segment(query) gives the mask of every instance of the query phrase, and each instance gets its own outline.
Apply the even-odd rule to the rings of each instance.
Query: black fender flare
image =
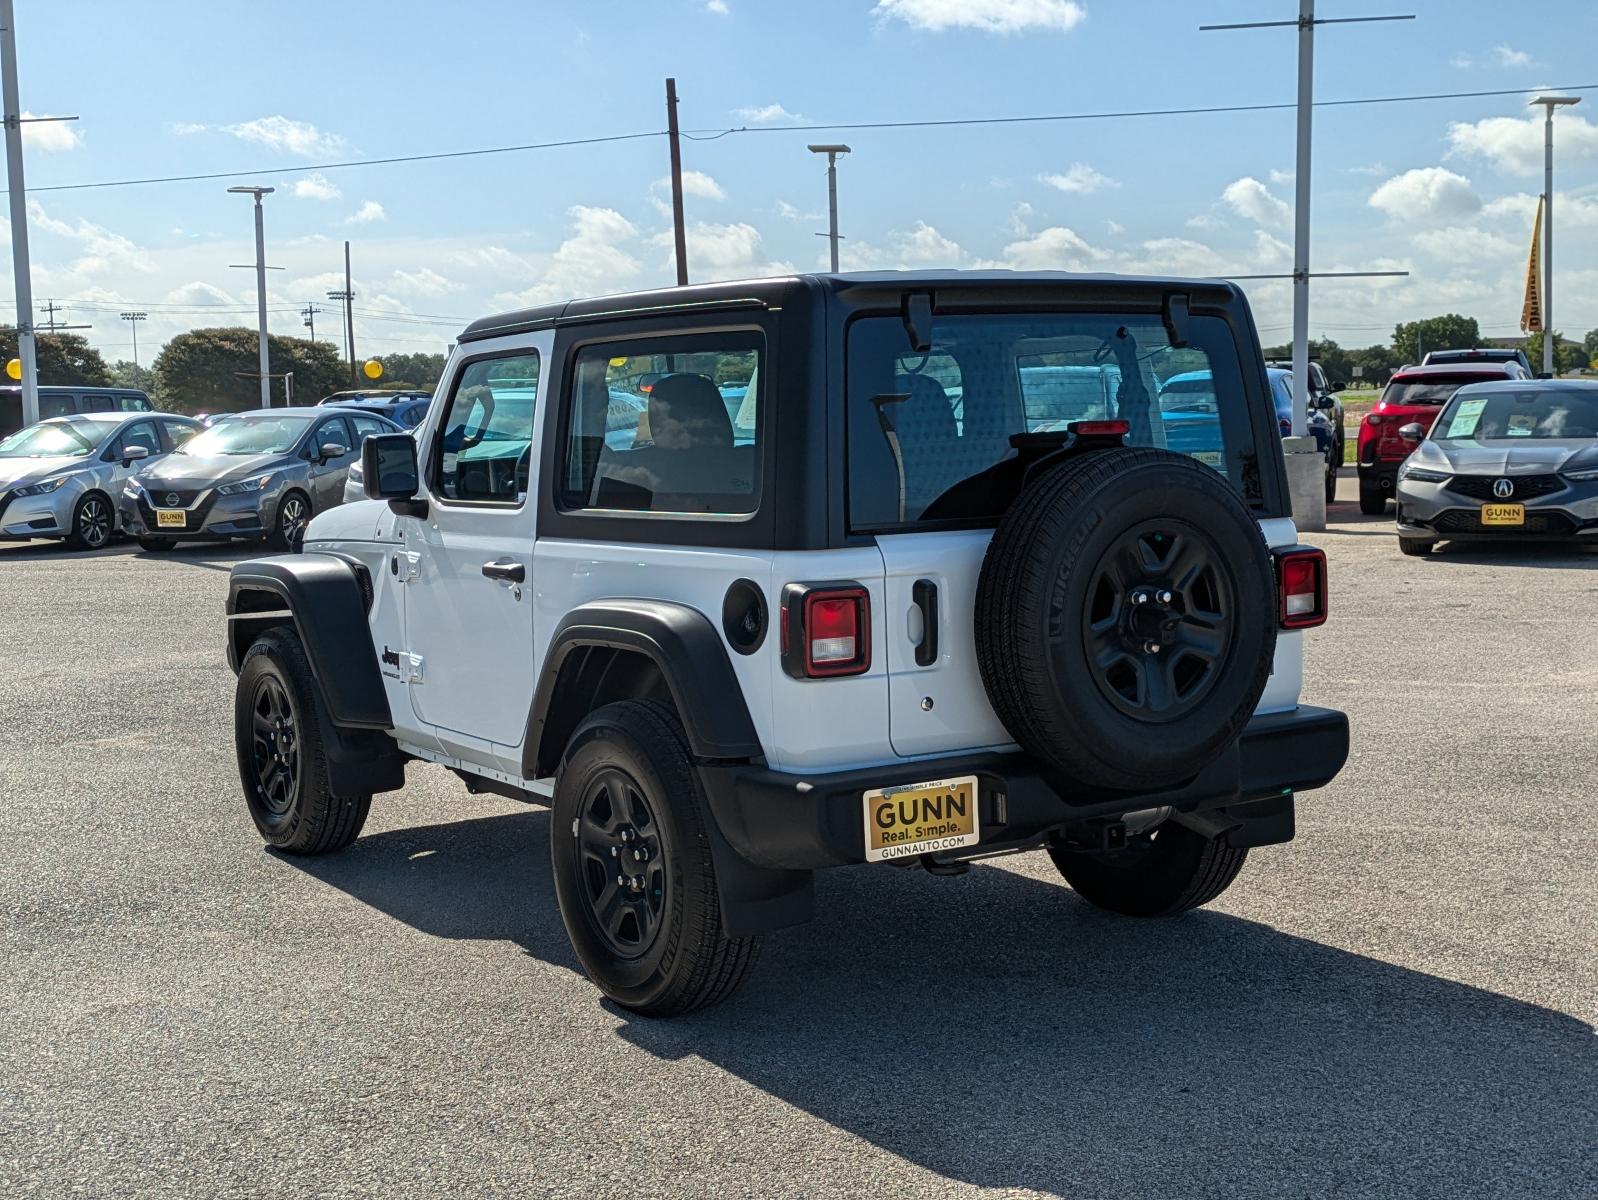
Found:
[[[250,642],[261,628],[290,621],[300,637],[331,722],[337,727],[350,729],[391,730],[392,719],[367,619],[371,584],[362,565],[338,555],[314,553],[266,556],[232,566],[227,604],[229,665],[236,674]]]
[[[531,779],[552,775],[565,746],[543,746],[557,704],[562,671],[574,652],[591,646],[638,653],[650,659],[661,672],[686,732],[693,755],[700,760],[762,760],[763,751],[721,635],[704,613],[679,602],[636,599],[608,599],[589,602],[569,611],[551,637],[530,710],[523,747],[523,774]]]

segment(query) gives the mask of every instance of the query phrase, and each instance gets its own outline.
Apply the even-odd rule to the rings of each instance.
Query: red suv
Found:
[[[1501,363],[1443,364],[1428,366],[1409,366],[1395,372],[1378,402],[1359,425],[1356,458],[1361,512],[1370,515],[1381,515],[1394,490],[1398,468],[1416,444],[1402,438],[1399,431],[1408,424],[1417,423],[1427,432],[1443,405],[1465,384],[1497,380],[1530,378],[1529,374],[1514,361]]]

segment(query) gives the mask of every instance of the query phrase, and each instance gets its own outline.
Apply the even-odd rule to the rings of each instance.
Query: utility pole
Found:
[[[343,290],[331,290],[326,293],[327,299],[339,301],[342,307],[346,309],[351,298],[351,293]],[[347,314],[345,320],[341,320],[340,335],[343,339],[345,356],[351,358],[346,324]]]
[[[260,408],[271,408],[271,397],[266,298],[266,267],[264,245],[264,221],[262,199],[265,194],[271,194],[275,189],[271,187],[253,186],[237,186],[226,189],[231,193],[252,195],[254,199],[254,217],[256,252],[255,268],[257,276],[258,310],[258,347],[260,398]]]
[[[850,146],[839,144],[808,145],[811,153],[826,154],[828,163],[827,169],[829,204],[829,233],[822,236],[828,236],[830,243],[830,268],[833,273],[839,272],[839,233],[837,201],[836,162],[838,156],[851,153]]]
[[[22,370],[21,387],[23,426],[32,425],[40,420],[27,225],[27,215],[21,137],[21,113],[16,56],[15,18],[13,0],[0,0],[0,89],[3,99],[11,235],[14,270],[19,354]]]
[[[66,321],[56,321],[54,314],[58,311],[65,311],[62,306],[55,305],[52,299],[47,299],[47,304],[38,310],[47,314],[46,319],[40,323],[46,333],[53,333],[66,327]]]
[[[1294,270],[1292,274],[1294,299],[1292,368],[1294,389],[1291,416],[1291,435],[1298,438],[1306,435],[1309,391],[1308,353],[1310,220],[1314,29],[1319,24],[1342,24],[1415,19],[1413,15],[1317,19],[1314,14],[1314,0],[1299,0],[1297,20],[1253,22],[1199,26],[1201,31],[1294,27],[1298,30],[1298,63]],[[1339,275],[1391,274],[1387,273],[1348,272]]]
[[[678,286],[685,286],[688,282],[687,258],[682,179],[680,136],[678,117],[678,100],[674,78],[667,78],[666,85],[668,127],[677,282]]]
[[[316,339],[314,325],[314,318],[317,313],[327,311],[316,306],[313,301],[300,311],[304,320],[303,324],[310,330],[309,339],[314,343]]]
[[[352,284],[350,243],[347,239],[344,245],[346,286],[344,290],[346,325],[350,372],[352,386],[357,384],[355,339],[353,327],[353,303],[354,295]]]
[[[148,314],[143,311],[125,311],[120,313],[120,319],[129,322],[132,330],[133,344],[133,359],[136,370],[139,365],[138,357],[137,336],[138,323],[146,319]]]
[[[1542,268],[1543,300],[1541,319],[1543,339],[1542,372],[1551,377],[1555,372],[1554,328],[1552,311],[1553,247],[1553,117],[1556,108],[1578,104],[1581,97],[1545,95],[1529,101],[1533,105],[1542,105],[1545,109],[1545,170],[1543,231],[1544,243]]]

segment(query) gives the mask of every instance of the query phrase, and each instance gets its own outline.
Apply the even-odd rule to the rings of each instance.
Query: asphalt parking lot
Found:
[[[1258,852],[1212,908],[1161,924],[1110,917],[1078,902],[1039,853],[944,878],[883,868],[823,874],[816,923],[770,938],[753,980],[726,1006],[671,1023],[638,1020],[600,1001],[569,953],[548,878],[546,811],[468,793],[438,767],[413,766],[406,792],[378,798],[364,837],[343,856],[298,862],[264,851],[237,796],[221,611],[233,550],[77,555],[43,544],[0,547],[0,1017],[0,1193],[9,1196],[816,1196],[1001,1194],[1074,1197],[1597,1196],[1598,817],[1592,800],[1598,769],[1598,551],[1448,549],[1424,561],[1400,557],[1389,527],[1343,502],[1325,535],[1333,579],[1332,620],[1310,638],[1305,699],[1347,709],[1355,729],[1352,762],[1332,787],[1302,798],[1296,842]]]

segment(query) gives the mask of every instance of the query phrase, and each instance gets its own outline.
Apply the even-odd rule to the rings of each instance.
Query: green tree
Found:
[[[127,360],[118,360],[110,365],[109,371],[112,385],[145,391],[154,399],[158,393],[153,372],[150,368],[139,365]]]
[[[1568,340],[1559,331],[1554,331],[1554,367],[1557,375],[1588,366],[1589,357],[1584,344]],[[1543,350],[1544,340],[1542,332],[1528,336],[1524,349],[1534,371],[1541,372],[1543,368]]]
[[[1598,329],[1593,329],[1588,331],[1583,340],[1583,347],[1585,352],[1589,358],[1598,357]]]
[[[1480,344],[1480,332],[1477,320],[1452,313],[1396,325],[1392,344],[1402,363],[1419,363],[1426,352],[1441,349],[1471,348]]]
[[[1350,351],[1351,366],[1359,367],[1361,372],[1357,382],[1361,384],[1377,386],[1384,381],[1388,374],[1402,364],[1402,360],[1395,350],[1385,345],[1375,345],[1368,347]]]
[[[235,411],[258,407],[260,393],[257,377],[258,336],[255,330],[239,327],[196,329],[173,337],[156,357],[153,370],[158,390],[170,410],[189,413]],[[326,395],[347,385],[347,367],[332,344],[272,335],[268,338],[269,370],[274,375],[293,371],[296,404],[313,404]],[[282,403],[283,381],[274,379],[272,389],[275,402]]]
[[[1339,390],[1347,386],[1351,378],[1352,362],[1349,353],[1332,339],[1311,340],[1308,344],[1310,360],[1319,363],[1330,387],[1334,390]],[[1291,361],[1292,353],[1291,342],[1279,346],[1267,348],[1263,355],[1269,360]]]
[[[108,386],[112,384],[111,373],[101,354],[80,335],[67,333],[40,334],[36,339],[36,357],[39,383],[47,385]],[[0,361],[7,361],[18,356],[18,339],[16,331],[0,331]]]

